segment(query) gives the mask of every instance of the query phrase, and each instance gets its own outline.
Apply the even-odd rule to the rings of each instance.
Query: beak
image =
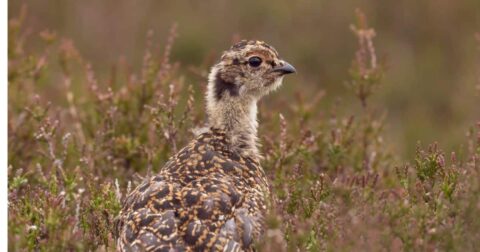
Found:
[[[274,72],[281,72],[283,74],[288,74],[295,73],[296,71],[296,70],[292,65],[285,61],[281,61],[281,64],[280,64],[274,68],[273,69]]]

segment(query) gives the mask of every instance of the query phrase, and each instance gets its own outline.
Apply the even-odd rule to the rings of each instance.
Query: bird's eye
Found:
[[[249,58],[248,62],[250,66],[255,67],[257,67],[261,65],[262,61],[263,60],[259,57],[254,56],[254,57]]]

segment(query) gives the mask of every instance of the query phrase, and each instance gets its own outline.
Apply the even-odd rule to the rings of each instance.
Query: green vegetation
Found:
[[[25,23],[27,13],[23,8],[21,13],[9,20],[8,76],[9,86],[8,190],[9,194],[9,250],[72,251],[113,251],[116,245],[112,237],[114,219],[126,194],[146,176],[156,172],[174,152],[193,137],[192,129],[203,124],[203,87],[196,84],[205,82],[211,58],[195,67],[188,67],[170,61],[177,34],[177,25],[172,26],[163,50],[156,53],[153,32],[148,32],[141,68],[137,70],[122,61],[108,70],[94,70],[88,58],[81,55],[74,42],[49,31],[31,34]],[[462,146],[448,155],[436,143],[426,146],[418,144],[414,158],[409,160],[396,153],[385,138],[386,112],[373,98],[384,86],[384,79],[388,74],[385,60],[377,56],[374,45],[375,30],[368,26],[364,13],[357,11],[351,39],[358,42],[356,52],[351,52],[352,63],[350,69],[345,69],[347,84],[344,92],[351,94],[359,108],[356,113],[344,112],[344,103],[323,101],[328,97],[323,90],[305,90],[292,95],[273,94],[269,102],[260,106],[260,134],[264,156],[262,164],[270,177],[274,194],[269,211],[265,240],[258,244],[261,251],[435,251],[475,251],[480,245],[480,122],[473,122]]]

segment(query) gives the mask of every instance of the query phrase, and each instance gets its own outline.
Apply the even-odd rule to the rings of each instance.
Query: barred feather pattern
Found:
[[[117,251],[254,251],[254,244],[259,238],[263,229],[266,201],[270,194],[266,176],[255,157],[245,156],[230,147],[229,139],[224,130],[212,128],[197,137],[170,159],[157,175],[148,178],[126,197],[120,214],[116,221]]]

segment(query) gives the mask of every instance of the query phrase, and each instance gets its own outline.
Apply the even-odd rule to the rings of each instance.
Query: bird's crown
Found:
[[[228,50],[223,53],[219,62],[213,67],[209,77],[211,88],[214,93],[214,98],[218,100],[227,97],[252,97],[259,98],[264,95],[280,86],[284,75],[295,72],[295,68],[285,61],[280,58],[278,53],[273,47],[262,41],[250,40],[251,41],[243,40],[236,43]]]

